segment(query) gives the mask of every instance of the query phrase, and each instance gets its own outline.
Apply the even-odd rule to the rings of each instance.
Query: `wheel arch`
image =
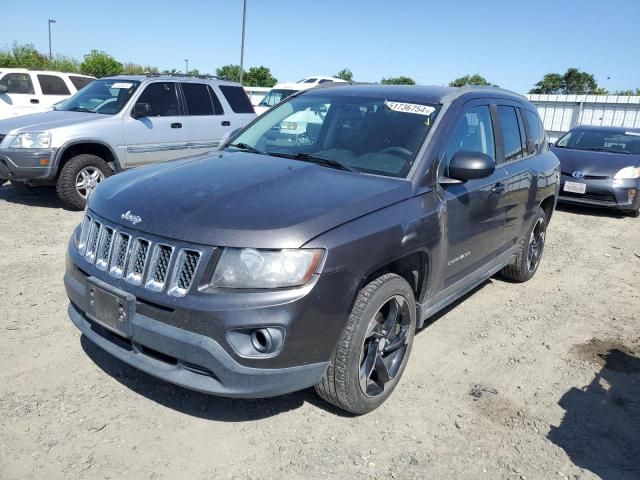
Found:
[[[547,224],[549,223],[553,214],[555,208],[556,202],[556,198],[554,194],[542,200],[540,207],[545,211]]]
[[[64,145],[60,150],[58,155],[57,170],[58,174],[68,160],[80,154],[90,154],[98,156],[106,161],[115,172],[120,172],[122,168],[118,157],[110,145],[98,140],[81,140],[74,141]]]

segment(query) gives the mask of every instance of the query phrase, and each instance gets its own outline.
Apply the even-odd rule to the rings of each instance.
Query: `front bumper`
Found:
[[[39,180],[52,180],[56,175],[55,160],[57,149],[16,149],[2,148],[0,151],[0,178],[5,179],[22,181]]]
[[[303,389],[318,383],[327,367],[338,337],[351,308],[351,303],[358,287],[358,278],[345,272],[318,276],[310,285],[286,292],[228,292],[212,293],[192,292],[179,299],[160,292],[152,292],[111,277],[80,257],[72,240],[69,245],[64,283],[70,302],[69,317],[86,337],[98,346],[128,364],[166,381],[201,392],[232,397],[260,397],[273,396]],[[87,316],[87,291],[90,282],[101,282],[114,290],[119,290],[135,296],[135,312],[129,316],[128,338],[116,335]],[[228,332],[240,329],[268,326],[282,328],[285,333],[283,347],[274,355],[248,358],[230,344]]]
[[[561,181],[559,197],[559,202],[569,203],[577,205],[584,205],[630,211],[638,210],[640,207],[640,179],[615,180],[611,179],[578,179],[565,175],[561,175]],[[582,183],[586,184],[586,190],[585,194],[576,194],[564,191],[564,186],[566,181]]]

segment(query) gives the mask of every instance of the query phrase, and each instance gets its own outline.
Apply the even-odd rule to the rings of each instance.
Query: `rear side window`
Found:
[[[93,79],[91,78],[75,76],[69,76],[70,80],[76,89],[79,90],[93,81]]]
[[[184,93],[187,109],[187,114],[195,116],[212,115],[215,113],[214,108],[207,85],[194,83],[182,83],[181,85]]]
[[[545,133],[539,116],[535,113],[528,110],[525,110],[529,127],[531,139],[537,147],[543,145]]]
[[[52,75],[48,75],[38,74],[37,76],[43,95],[69,95],[70,91],[62,78],[57,76]]]
[[[180,115],[176,89],[176,84],[172,82],[156,82],[147,86],[140,96],[136,103],[148,103],[151,108],[151,116],[175,116]]]
[[[483,153],[495,159],[495,146],[491,116],[490,110],[488,106],[484,105],[475,107],[465,112],[459,120],[448,142],[446,153],[446,158],[447,165],[456,152],[463,150]]]
[[[231,86],[227,85],[220,85],[219,88],[235,113],[255,113],[252,105],[246,93],[242,87]]]
[[[524,133],[520,131],[522,122],[515,107],[507,106],[498,106],[498,115],[503,137],[504,157],[504,162],[508,162],[524,157],[524,145],[522,140]]]
[[[34,94],[35,92],[30,76],[26,73],[8,73],[0,80],[0,84],[7,86],[7,94]]]

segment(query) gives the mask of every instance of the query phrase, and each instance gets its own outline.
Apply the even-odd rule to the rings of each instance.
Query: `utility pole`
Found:
[[[185,68],[185,74],[187,77],[189,72],[188,65],[188,59],[186,59],[184,60],[186,65]]]
[[[242,86],[243,80],[243,70],[244,50],[245,36],[246,20],[246,16],[247,0],[244,0],[243,5],[244,3],[243,9],[242,32],[241,48],[240,69],[240,83]]]
[[[48,19],[48,25],[49,45],[49,59],[52,60],[52,49],[51,30],[51,25],[52,23],[56,23],[56,20],[54,19]]]

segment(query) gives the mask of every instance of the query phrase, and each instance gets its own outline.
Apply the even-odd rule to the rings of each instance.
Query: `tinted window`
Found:
[[[35,93],[33,85],[29,74],[23,73],[9,73],[0,80],[0,84],[7,86],[7,93],[20,94],[33,94]]]
[[[539,116],[535,113],[528,110],[525,110],[531,138],[534,143],[539,146],[543,145],[544,141],[544,136],[545,134]]]
[[[323,79],[318,82],[320,84],[324,83],[328,83],[333,82],[333,80],[325,79]]]
[[[205,115],[214,115],[214,107],[206,84],[186,83],[181,84],[184,94],[187,107],[187,114],[196,116]]]
[[[504,158],[505,162],[513,161],[524,156],[524,147],[520,130],[521,121],[518,117],[516,108],[509,106],[498,106],[498,115],[502,131],[504,152]]]
[[[175,83],[171,82],[160,82],[154,83],[147,86],[137,101],[137,103],[148,103],[151,108],[151,116],[175,116],[180,114],[178,106],[178,102]]]
[[[70,95],[70,91],[62,78],[52,75],[46,75],[38,74],[37,76],[43,95]]]
[[[450,138],[446,152],[446,160],[447,164],[456,152],[463,150],[468,151],[480,152],[489,156],[495,160],[495,146],[491,116],[490,110],[488,106],[479,106],[473,108],[464,114],[458,122]]]
[[[76,89],[79,90],[93,81],[93,79],[91,78],[75,76],[69,76],[70,80]]]
[[[221,103],[218,97],[211,86],[207,85],[208,90],[211,98],[213,102],[215,114],[218,115],[222,115],[225,113]]]
[[[605,129],[590,128],[588,129],[574,129],[561,138],[556,144],[556,148],[564,148],[594,151],[603,151],[615,153],[625,153],[629,154],[640,155],[640,131],[636,130],[620,131]]]
[[[229,103],[232,109],[236,113],[254,113],[253,107],[243,88],[234,86],[224,85],[218,86]]]

